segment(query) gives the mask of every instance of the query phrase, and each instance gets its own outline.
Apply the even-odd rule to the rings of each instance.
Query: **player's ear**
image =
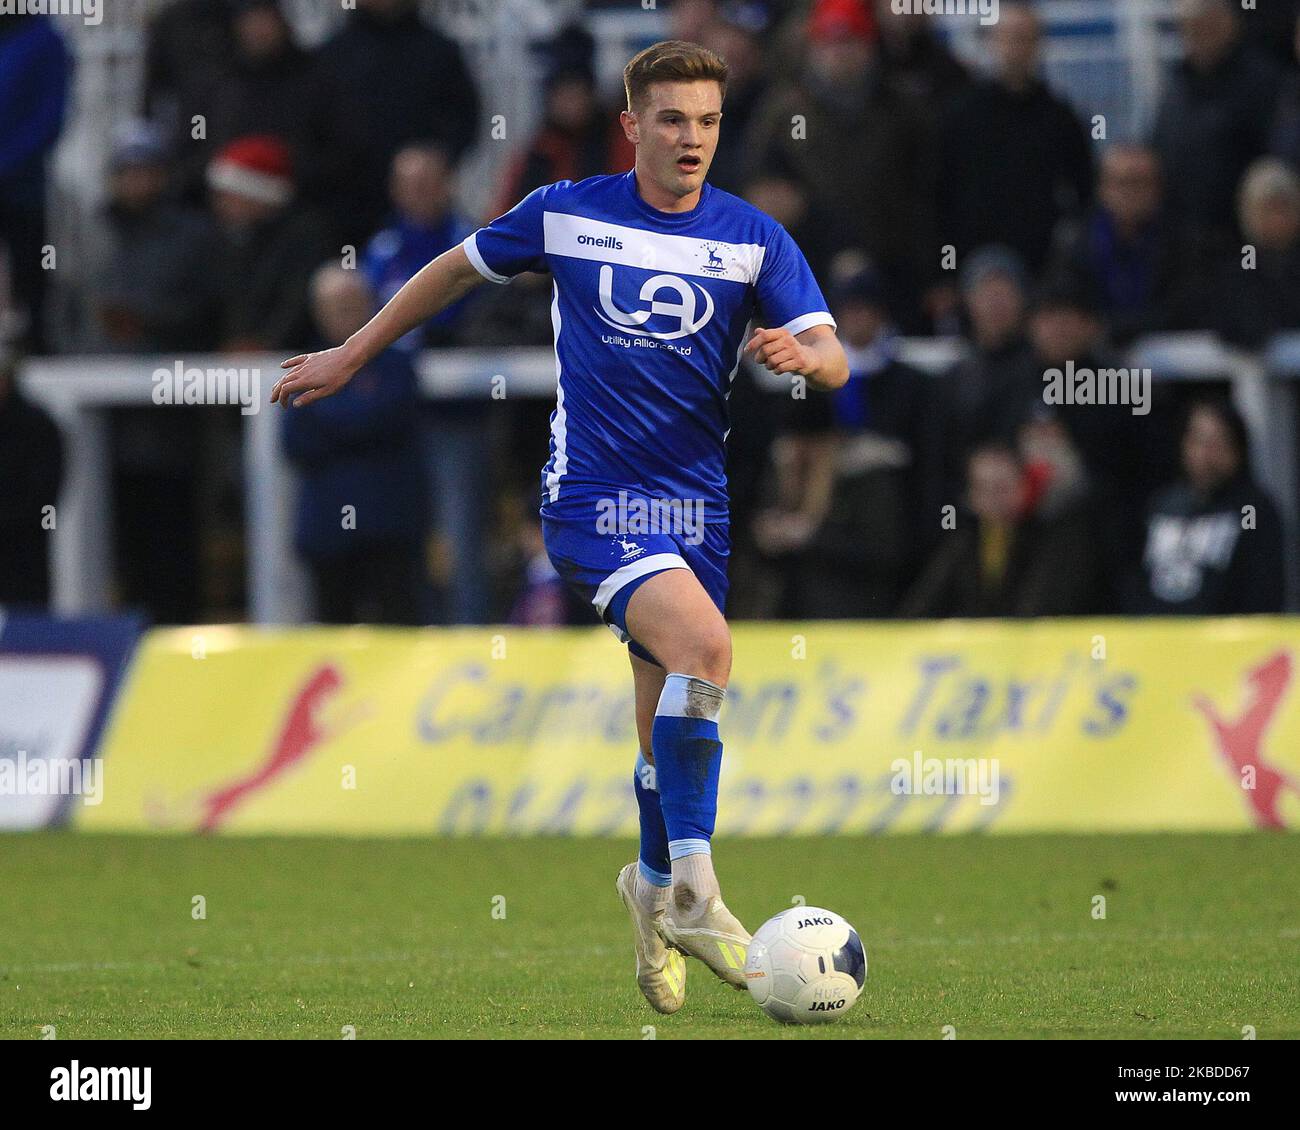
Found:
[[[628,141],[634,145],[639,144],[639,130],[635,113],[630,111],[625,110],[620,113],[620,122],[623,128]]]

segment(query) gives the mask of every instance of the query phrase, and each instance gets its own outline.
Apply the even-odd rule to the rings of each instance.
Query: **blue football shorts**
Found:
[[[636,589],[652,576],[671,569],[686,568],[694,574],[720,612],[724,611],[728,585],[729,532],[725,514],[716,520],[701,522],[696,530],[647,533],[602,533],[600,502],[608,502],[608,493],[597,495],[569,490],[554,502],[545,500],[541,509],[543,540],[550,560],[562,579],[585,600],[590,602],[605,624],[640,658],[658,663],[652,654],[629,634],[625,619],[627,604]],[[626,490],[627,496],[649,502],[648,496]]]

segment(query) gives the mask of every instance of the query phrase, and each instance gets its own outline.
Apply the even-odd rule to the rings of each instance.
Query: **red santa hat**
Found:
[[[294,190],[291,158],[288,146],[279,138],[267,135],[242,137],[228,144],[208,163],[207,182],[211,188],[232,193],[270,205],[285,205],[292,198]]]
[[[877,38],[877,28],[874,13],[864,0],[816,0],[809,19],[807,34],[811,42],[824,43],[842,39],[858,39],[873,43]]]

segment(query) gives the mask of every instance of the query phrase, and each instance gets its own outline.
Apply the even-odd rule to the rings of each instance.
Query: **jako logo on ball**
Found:
[[[750,995],[764,1012],[781,1023],[821,1023],[833,1020],[847,1012],[857,1000],[865,983],[867,964],[865,950],[855,929],[841,915],[816,907],[786,910],[765,922],[754,935],[749,945],[745,974]]]

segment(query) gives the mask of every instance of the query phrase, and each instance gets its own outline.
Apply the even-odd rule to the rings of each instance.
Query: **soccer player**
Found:
[[[726,983],[742,989],[748,933],[723,903],[711,856],[722,750],[717,723],[731,667],[731,641],[724,615],[729,545],[725,458],[728,393],[743,350],[773,372],[829,390],[845,384],[849,370],[825,302],[802,254],[781,226],[748,204],[705,183],[721,126],[728,68],[719,56],[695,44],[674,41],[655,44],[634,57],[625,68],[627,107],[620,120],[637,154],[632,172],[546,185],[422,269],[367,324],[340,347],[288,359],[270,400],[299,408],[335,392],[379,352],[485,280],[503,284],[524,271],[551,271],[558,399],[551,420],[550,457],[542,473],[540,507],[546,549],[560,575],[586,598],[630,651],[640,752],[633,781],[640,812],[640,859],[621,870],[616,888],[634,923],[638,986],[655,1010],[674,1013],[685,1000],[685,954],[698,958]],[[744,336],[757,307],[765,325]]]

